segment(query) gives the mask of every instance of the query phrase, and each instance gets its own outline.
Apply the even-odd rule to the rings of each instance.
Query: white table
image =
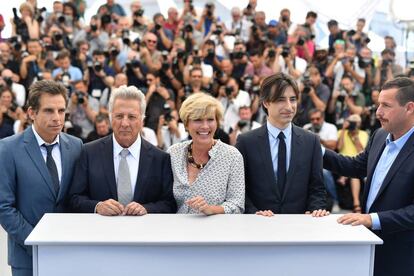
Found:
[[[94,214],[46,214],[35,228],[26,241],[27,245],[33,245],[34,275],[44,276],[101,275],[119,276],[140,275],[189,275],[204,276],[211,275],[332,275],[361,276],[372,275],[375,245],[383,241],[363,226],[356,227],[339,225],[336,221],[336,215],[320,218],[314,218],[308,215],[277,215],[271,218],[253,215],[218,215],[214,216],[192,215],[148,215],[141,217],[105,217]]]

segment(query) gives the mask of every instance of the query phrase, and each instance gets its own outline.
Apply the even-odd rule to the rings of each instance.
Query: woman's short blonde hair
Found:
[[[34,12],[34,8],[30,3],[26,2],[24,2],[20,5],[19,10],[21,12],[25,9],[30,11],[32,17],[34,16],[35,10]]]
[[[188,121],[191,120],[202,119],[212,115],[215,115],[216,120],[219,127],[221,121],[223,117],[223,108],[221,104],[218,100],[207,94],[203,93],[195,93],[187,98],[182,104],[179,113],[180,117],[186,127],[188,125]]]

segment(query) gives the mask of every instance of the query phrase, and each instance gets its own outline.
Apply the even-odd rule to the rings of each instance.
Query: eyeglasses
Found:
[[[317,121],[321,120],[321,117],[314,117],[309,119],[311,120],[309,121]]]
[[[200,75],[193,75],[190,77],[195,78],[202,78],[202,76]]]
[[[155,40],[149,40],[149,39],[145,41],[148,43],[154,43],[154,44],[158,42]]]

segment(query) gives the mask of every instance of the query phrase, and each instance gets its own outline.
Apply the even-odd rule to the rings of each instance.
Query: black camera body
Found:
[[[225,89],[225,93],[227,97],[231,96],[234,90],[235,89],[231,86],[226,86]]]
[[[349,130],[347,131],[355,131],[357,128],[357,122],[353,121],[349,121],[349,125],[347,129]]]
[[[276,53],[275,49],[271,48],[270,50],[269,48],[268,55],[269,58],[274,58],[276,55]]]
[[[222,25],[217,25],[216,28],[216,30],[212,33],[218,36],[220,36],[223,31],[222,27],[220,26]]]
[[[76,91],[74,92],[77,97],[77,103],[79,104],[83,104],[85,101],[84,97],[85,97],[84,93],[80,91]]]
[[[140,9],[134,12],[134,16],[139,17],[143,16],[144,13],[144,9]]]
[[[281,54],[283,58],[287,58],[289,56],[290,52],[290,46],[286,45],[284,45],[282,49],[282,53]]]

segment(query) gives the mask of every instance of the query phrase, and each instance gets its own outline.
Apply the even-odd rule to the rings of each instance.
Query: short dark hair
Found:
[[[290,76],[286,74],[282,73],[276,73],[265,78],[262,82],[260,88],[260,97],[261,103],[268,102],[275,102],[278,98],[282,97],[285,91],[288,87],[292,87],[297,98],[299,97],[299,89],[294,79]],[[268,111],[265,109],[266,113]]]
[[[203,72],[201,68],[195,67],[193,68],[189,71],[189,76],[192,76],[192,73],[196,71],[200,71],[203,77]]]
[[[32,108],[33,110],[38,111],[40,107],[40,100],[41,96],[45,94],[54,95],[61,95],[65,100],[65,102],[66,106],[68,102],[67,95],[67,90],[64,85],[60,83],[55,81],[49,80],[43,80],[35,82],[29,88],[28,106]]]
[[[63,50],[60,52],[59,53],[56,57],[56,60],[61,60],[67,58],[71,59],[70,58],[70,52],[65,49],[66,50]]]
[[[308,114],[309,119],[313,114],[318,113],[320,114],[323,119],[325,116],[324,112],[322,110],[315,108],[311,108],[313,109],[310,109],[308,113]]]
[[[109,118],[108,114],[104,113],[98,113],[95,119],[95,123],[100,123],[104,121],[107,121],[109,124]]]
[[[333,20],[328,21],[327,25],[328,27],[329,29],[329,27],[338,26],[338,22],[337,21],[332,19]]]
[[[306,19],[311,17],[316,19],[317,17],[317,13],[313,11],[309,11],[306,16]]]
[[[388,81],[383,85],[381,90],[386,90],[394,88],[398,89],[397,92],[396,99],[400,105],[400,106],[404,106],[406,103],[410,102],[414,102],[414,81],[407,77],[398,77]]]

